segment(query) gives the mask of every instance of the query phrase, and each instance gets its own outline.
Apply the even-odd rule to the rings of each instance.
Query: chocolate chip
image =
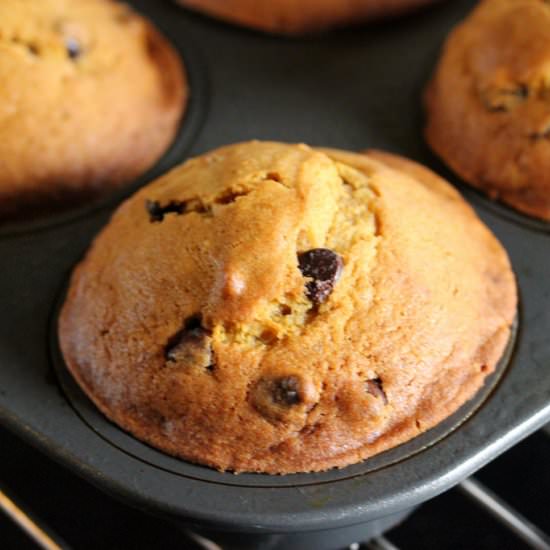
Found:
[[[185,324],[185,330],[192,331],[190,330],[198,329],[202,329],[202,315],[200,314],[195,314],[186,319]]]
[[[366,391],[371,395],[376,398],[383,399],[384,403],[387,403],[387,397],[383,389],[383,384],[381,378],[374,378],[376,379],[367,380],[366,385]]]
[[[146,200],[145,205],[146,210],[148,213],[150,218],[150,222],[162,222],[165,215],[171,213],[182,214],[186,211],[186,206],[185,202],[171,201],[167,204],[163,206],[157,201]]]
[[[273,422],[286,421],[290,422],[294,419],[301,418],[303,414],[315,406],[317,399],[316,391],[310,379],[299,374],[289,373],[265,373],[250,390],[249,399],[251,404],[266,420]]]
[[[70,37],[65,39],[65,45],[68,57],[72,60],[76,59],[81,56],[82,51],[80,43],[74,38]]]
[[[325,302],[332,292],[334,285],[340,278],[343,266],[342,258],[337,254],[331,250],[322,248],[316,248],[302,253],[298,255],[299,268],[304,276],[313,279],[306,284],[307,296],[315,305]]]
[[[492,87],[484,91],[483,100],[487,108],[488,109],[493,112],[507,112],[511,110],[527,99],[529,95],[529,89],[525,84],[520,84],[515,87],[509,88],[502,88]]]
[[[28,50],[30,54],[31,54],[34,56],[38,56],[40,55],[40,51],[38,47],[34,44],[28,44],[27,47]]]
[[[273,388],[273,399],[276,403],[288,406],[299,404],[301,402],[300,391],[300,380],[295,376],[288,376],[274,381]]]
[[[213,371],[214,365],[210,332],[200,326],[200,318],[196,317],[192,317],[186,322],[185,327],[170,339],[165,349],[165,360],[187,366],[203,368]]]
[[[10,38],[10,42],[15,45],[23,47],[33,56],[40,56],[40,50],[39,46],[34,43],[26,41],[18,36],[14,36]]]
[[[550,137],[550,125],[549,125],[538,131],[531,133],[529,137],[535,141],[545,139],[549,139]]]
[[[291,307],[286,304],[281,304],[279,307],[279,311],[282,316],[287,316],[293,313]]]

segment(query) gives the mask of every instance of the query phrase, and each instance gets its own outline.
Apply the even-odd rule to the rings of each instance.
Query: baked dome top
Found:
[[[160,158],[175,137],[188,96],[185,72],[177,53],[151,23],[124,4],[108,0],[1,0],[0,5],[0,177],[0,219],[33,217],[87,202],[120,185],[129,183],[148,169]]]
[[[322,470],[351,464],[405,441],[440,422],[474,394],[497,363],[508,340],[516,306],[515,282],[505,251],[456,191],[433,173],[410,161],[375,151],[365,155],[269,142],[250,142],[225,147],[188,161],[137,193],[120,207],[75,271],[60,319],[60,342],[67,365],[89,396],[108,417],[141,439],[169,453],[223,470],[281,473]]]
[[[550,221],[550,2],[541,0],[482,0],[462,24],[451,33],[443,49],[442,55],[426,94],[427,119],[426,136],[430,145],[441,158],[467,182],[523,212]]]

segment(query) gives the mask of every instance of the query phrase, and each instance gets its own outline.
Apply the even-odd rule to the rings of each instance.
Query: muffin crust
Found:
[[[550,3],[542,0],[483,0],[473,12],[448,38],[433,79],[426,92],[427,123],[426,138],[431,147],[457,174],[495,199],[499,199],[522,212],[550,221]]]
[[[187,99],[187,86],[183,68],[176,52],[152,25],[124,4],[103,0],[3,0],[0,4],[0,173],[0,221],[13,218],[24,219],[88,201],[120,185],[130,182],[149,168],[160,158],[175,136]]]
[[[189,161],[140,191],[120,207],[75,271],[59,322],[60,343],[68,367],[86,393],[109,418],[141,439],[173,455],[223,470],[280,473],[315,471],[352,464],[405,441],[443,420],[474,394],[497,363],[508,340],[516,306],[515,282],[505,251],[454,189],[428,170],[404,159],[375,151],[365,155],[268,142],[252,142],[228,146]]]

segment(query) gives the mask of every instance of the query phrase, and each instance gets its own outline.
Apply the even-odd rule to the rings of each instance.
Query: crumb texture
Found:
[[[187,89],[183,68],[175,51],[150,23],[123,4],[106,0],[1,0],[0,5],[0,177],[0,219],[29,217],[87,201],[119,185],[130,182],[157,161],[174,138],[187,98]]]
[[[138,437],[171,454],[223,470],[280,473],[321,470],[349,465],[396,445],[435,425],[470,398],[494,369],[508,339],[516,307],[515,283],[505,251],[456,192],[429,170],[404,159],[374,151],[365,155],[269,142],[249,142],[225,147],[188,161],[140,191],[120,207],[74,273],[60,319],[60,342],[67,365],[86,392],[107,416]]]
[[[329,28],[348,25],[392,15],[404,13],[439,0],[302,0],[298,2],[294,0],[176,0],[182,5],[220,19],[266,32],[291,35],[318,31]]]
[[[502,200],[522,212],[546,220],[550,220],[550,3],[543,0],[483,0],[466,20],[451,33],[444,48],[433,78],[426,92],[427,123],[426,136],[430,145],[454,171],[471,184],[481,189],[493,198]]]

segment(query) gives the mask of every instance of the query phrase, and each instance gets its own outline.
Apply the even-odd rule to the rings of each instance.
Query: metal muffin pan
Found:
[[[533,220],[491,201],[463,185],[432,156],[422,138],[421,92],[437,60],[439,49],[446,34],[476,3],[470,0],[451,0],[403,19],[300,39],[280,39],[225,25],[184,11],[169,2],[134,0],[136,7],[150,17],[173,41],[185,60],[191,83],[191,103],[177,143],[151,174],[97,205],[39,222],[7,226],[0,230],[0,422],[86,479],[131,504],[165,517],[215,531],[256,533],[249,541],[269,540],[273,548],[330,548],[373,535],[404,517],[411,508],[451,487],[550,420],[550,224]],[[277,476],[223,474],[165,456],[125,434],[100,416],[67,374],[57,348],[56,319],[69,274],[120,200],[149,179],[176,163],[220,145],[253,138],[300,142],[352,150],[378,148],[395,152],[427,164],[456,184],[510,253],[521,294],[517,339],[509,361],[504,360],[478,395],[448,420],[407,444],[349,468],[317,474]]]

